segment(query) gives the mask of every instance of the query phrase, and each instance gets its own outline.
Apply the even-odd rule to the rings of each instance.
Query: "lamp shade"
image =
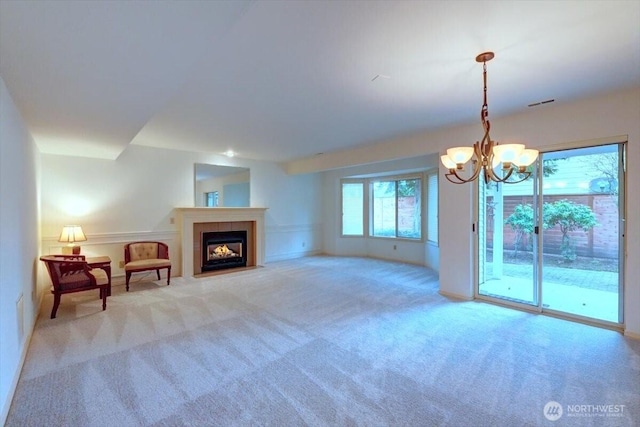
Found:
[[[473,155],[474,151],[473,147],[455,147],[447,150],[447,155],[454,163],[459,164],[463,164],[469,161]]]
[[[456,163],[451,160],[448,155],[441,155],[441,161],[444,166],[449,169],[455,169],[456,167]]]
[[[506,163],[504,162],[511,163],[516,161],[525,149],[525,145],[521,144],[505,144],[503,145],[497,145],[493,147],[493,153],[501,162]]]
[[[517,166],[522,167],[526,167],[530,165],[537,159],[538,155],[538,151],[534,149],[525,149],[516,160],[512,162]]]
[[[65,225],[62,231],[58,240],[60,242],[72,243],[77,242],[86,241],[87,239],[85,235],[82,230],[81,226],[77,225]]]

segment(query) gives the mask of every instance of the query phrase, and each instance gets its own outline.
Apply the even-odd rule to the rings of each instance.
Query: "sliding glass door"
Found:
[[[608,144],[546,152],[541,153],[531,178],[517,184],[478,184],[478,297],[494,299],[528,307],[533,310],[554,312],[571,317],[585,318],[603,322],[622,323],[622,266],[624,194],[623,144]]]
[[[537,306],[539,301],[537,284],[538,244],[533,233],[537,217],[536,176],[535,170],[531,178],[516,184],[505,184],[492,182],[487,185],[479,179],[478,190],[479,197],[478,222],[479,258],[478,269],[479,295],[503,299],[516,303]]]
[[[543,252],[542,289],[542,308],[615,323],[622,322],[621,303],[622,225],[623,199],[620,195],[623,181],[622,155],[623,144],[606,145],[543,153],[542,159],[549,169],[549,176],[543,179],[543,214],[544,226],[541,233]]]

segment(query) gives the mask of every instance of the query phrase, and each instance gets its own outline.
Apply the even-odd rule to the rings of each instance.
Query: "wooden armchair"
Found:
[[[51,319],[55,318],[62,294],[98,289],[102,300],[102,309],[106,311],[106,301],[108,293],[109,278],[106,272],[101,269],[91,269],[88,265],[83,255],[51,255],[39,257],[44,262],[48,271],[53,285],[51,291],[54,296],[54,302],[51,314]]]
[[[171,263],[169,259],[169,254],[168,245],[161,242],[147,241],[129,243],[124,246],[126,283],[126,291],[129,291],[129,284],[132,273],[154,270],[156,271],[158,280],[160,280],[160,269],[167,268],[167,285],[170,285]]]

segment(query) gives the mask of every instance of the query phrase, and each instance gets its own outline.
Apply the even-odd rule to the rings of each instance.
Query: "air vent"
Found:
[[[555,101],[555,99],[549,99],[544,101],[533,103],[528,105],[528,107],[533,107],[545,104],[551,103]]]
[[[378,79],[390,79],[391,77],[389,75],[379,74],[377,75],[370,80],[373,81],[374,81]]]

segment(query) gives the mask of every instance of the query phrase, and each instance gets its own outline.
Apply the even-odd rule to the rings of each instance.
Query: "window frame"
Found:
[[[369,188],[370,202],[368,208],[370,221],[369,224],[368,237],[376,239],[383,239],[404,240],[412,242],[424,242],[425,232],[425,195],[424,184],[425,180],[424,173],[414,174],[378,176],[369,178],[367,183]],[[420,180],[420,237],[416,238],[406,237],[398,235],[398,221],[399,217],[398,212],[399,207],[398,198],[398,182],[407,180]],[[395,184],[395,236],[383,236],[375,235],[373,230],[374,224],[373,216],[374,214],[374,206],[373,187],[376,182],[391,182],[392,180]]]
[[[219,192],[217,191],[211,191],[209,192],[204,192],[204,206],[207,207],[219,207]],[[214,204],[213,205],[209,205],[209,201],[210,195],[213,200]]]
[[[425,243],[427,230],[426,223],[426,198],[427,192],[426,183],[427,171],[417,173],[401,174],[379,175],[357,178],[344,178],[340,180],[339,212],[340,230],[340,237],[345,238],[365,238],[390,240]],[[397,201],[398,197],[397,190],[395,195],[396,201],[395,236],[374,236],[373,231],[373,182],[395,181],[396,189],[399,181],[410,180],[415,179],[420,180],[420,238],[415,238],[398,236],[398,205]],[[343,204],[343,184],[358,183],[363,185],[364,192],[363,203],[363,226],[364,230],[362,235],[345,235],[343,228],[344,207]]]
[[[340,224],[340,235],[344,238],[360,238],[367,237],[368,222],[367,220],[368,216],[366,207],[368,202],[368,197],[365,179],[340,179],[340,216],[339,220]],[[362,184],[363,204],[362,209],[363,221],[362,234],[344,234],[344,184]]]
[[[426,196],[425,200],[426,206],[426,235],[425,237],[427,242],[435,246],[439,246],[439,185],[440,181],[439,174],[439,170],[435,169],[426,173]],[[431,185],[431,179],[435,177],[435,208],[431,206],[431,201],[433,201]],[[431,215],[435,216],[432,221]],[[435,231],[431,229],[435,227]]]

